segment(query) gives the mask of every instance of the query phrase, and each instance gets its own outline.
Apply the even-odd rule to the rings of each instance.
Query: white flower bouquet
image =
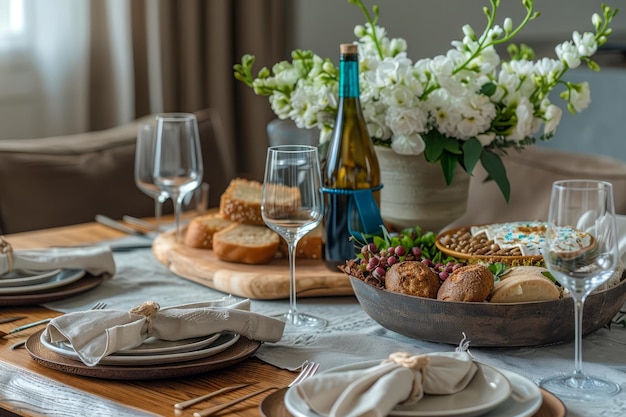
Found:
[[[562,80],[567,71],[584,63],[594,70],[599,70],[599,65],[590,59],[613,31],[609,26],[618,10],[602,4],[602,14],[592,15],[593,32],[573,32],[573,38],[556,46],[556,59],[546,57],[536,60],[532,49],[525,45],[508,44],[509,61],[501,59],[496,49],[498,45],[509,43],[529,21],[536,19],[540,13],[534,10],[534,0],[521,0],[527,14],[517,26],[507,17],[500,26],[494,21],[501,0],[490,0],[492,7],[483,7],[488,23],[480,36],[468,25],[463,27],[463,40],[452,42],[452,48],[444,55],[412,61],[406,54],[407,44],[403,38],[388,38],[386,30],[378,25],[379,9],[374,5],[371,14],[361,0],[347,0],[363,11],[367,23],[354,27],[359,46],[361,104],[370,135],[375,145],[390,147],[399,154],[424,155],[428,162],[440,163],[447,183],[451,184],[457,164],[470,174],[479,161],[509,201],[510,186],[501,157],[510,149],[521,150],[539,140],[551,140],[561,119],[562,109],[550,101],[550,92],[561,86],[560,98],[565,101],[570,112],[575,113],[585,109],[591,101],[588,82],[576,84]],[[291,118],[301,128],[317,127],[321,130],[320,144],[329,139],[336,118],[338,89],[338,70],[331,60],[322,58],[310,51],[293,50],[291,62],[283,61],[274,65],[272,69],[262,68],[255,78],[252,74],[254,55],[243,55],[241,64],[234,65],[235,77],[249,86],[259,95],[268,96],[273,111],[281,119]]]

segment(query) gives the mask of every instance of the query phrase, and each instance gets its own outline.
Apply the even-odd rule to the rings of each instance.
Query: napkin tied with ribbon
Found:
[[[74,248],[51,248],[27,250],[14,250],[7,241],[0,237],[0,276],[7,273],[17,270],[45,271],[49,270],[66,268],[71,269],[82,269],[94,276],[104,275],[109,278],[115,274],[116,268],[111,248],[107,246],[97,246]]]
[[[189,304],[160,309],[157,303],[149,302],[145,303],[128,311],[114,310],[92,310],[65,314],[54,319],[47,325],[44,336],[50,343],[69,342],[77,353],[82,362],[89,366],[96,366],[101,359],[113,353],[139,346],[149,337],[153,336],[163,340],[174,341],[209,335],[224,331],[231,331],[252,339],[260,341],[275,342],[281,339],[285,325],[283,321],[248,311],[251,303],[248,299],[237,301],[231,296],[219,300]]]
[[[415,355],[404,352],[393,353],[389,358],[374,366],[363,369],[321,373],[304,381],[296,386],[297,392],[310,409],[323,416],[336,417],[371,417],[386,416],[397,404],[414,404],[423,398],[424,394],[444,395],[459,392],[467,386],[474,376],[478,368],[467,351],[450,352]]]

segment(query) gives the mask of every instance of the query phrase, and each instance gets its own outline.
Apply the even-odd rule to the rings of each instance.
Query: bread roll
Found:
[[[548,269],[534,266],[519,266],[511,268],[494,287],[490,294],[489,301],[495,303],[511,303],[558,300],[561,296],[561,292],[553,282],[542,274]]]
[[[480,265],[468,265],[459,268],[452,272],[442,283],[437,295],[437,300],[450,301],[482,302],[487,299],[494,285],[494,277],[487,267]]]
[[[278,249],[280,239],[279,235],[268,228],[263,226],[258,226],[235,223],[218,232],[213,235],[213,250],[216,256],[221,260],[225,261],[252,264],[263,264],[268,262],[274,258]]]
[[[429,298],[436,298],[440,283],[439,277],[428,267],[419,261],[405,261],[392,265],[385,275],[385,289],[404,294]]]
[[[233,222],[223,218],[217,213],[216,213],[206,215],[193,218],[188,225],[184,241],[185,245],[193,248],[208,249],[212,249],[213,245],[213,235],[217,232],[233,224]]]

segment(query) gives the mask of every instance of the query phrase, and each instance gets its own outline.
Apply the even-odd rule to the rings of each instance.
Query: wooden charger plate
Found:
[[[284,403],[284,397],[287,390],[286,388],[274,392],[265,397],[260,404],[259,407],[260,414],[264,417],[294,417],[288,410]],[[560,399],[559,399],[551,393],[540,387],[540,391],[542,396],[542,405],[532,417],[566,417],[566,408]]]
[[[130,366],[112,366],[98,365],[90,367],[81,362],[53,352],[46,348],[41,342],[41,335],[45,329],[42,329],[28,338],[25,347],[33,359],[43,366],[66,373],[77,375],[104,379],[125,380],[145,380],[181,377],[218,370],[231,366],[248,358],[260,347],[261,342],[249,339],[243,336],[233,345],[224,351],[212,356],[196,360],[158,365]]]
[[[177,242],[173,231],[158,235],[153,244],[153,253],[159,261],[175,274],[200,284],[233,295],[254,299],[289,299],[289,265],[287,259],[278,259],[263,265],[251,265],[220,261],[211,250],[192,248]],[[298,297],[332,296],[353,295],[348,276],[338,270],[333,272],[320,260],[296,259],[296,267],[297,293]]]
[[[84,277],[70,284],[44,291],[30,293],[16,294],[0,295],[0,306],[9,306],[28,305],[39,304],[67,298],[71,296],[85,292],[101,284],[103,280],[103,276],[97,276],[85,275]]]

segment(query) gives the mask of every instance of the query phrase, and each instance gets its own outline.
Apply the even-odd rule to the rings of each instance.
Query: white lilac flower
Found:
[[[422,153],[425,149],[425,143],[422,138],[419,134],[416,133],[411,135],[403,135],[393,136],[391,140],[391,147],[396,153],[404,155],[418,155]]]
[[[587,108],[591,100],[590,97],[590,90],[588,82],[583,82],[576,85],[571,89],[571,93],[570,102],[576,111],[579,112]]]
[[[573,40],[578,52],[581,57],[588,57],[594,55],[597,50],[597,45],[594,33],[587,32],[581,35],[577,31],[573,31]]]
[[[556,129],[560,122],[562,115],[562,109],[556,105],[550,104],[545,111],[544,114],[545,123],[544,128],[544,135],[550,135],[555,133]]]
[[[511,132],[506,137],[506,139],[514,141],[520,141],[531,135],[533,130],[533,107],[530,101],[527,97],[522,97],[515,110],[515,114],[517,121]]]
[[[488,130],[492,122],[496,115],[495,105],[491,102],[487,96],[476,94],[468,94],[458,100],[461,115],[461,119],[457,126],[457,133],[454,137],[462,140],[466,140]]]
[[[576,47],[573,42],[567,41],[560,44],[555,47],[555,52],[560,61],[564,62],[569,68],[575,68],[579,66],[581,61]]]

